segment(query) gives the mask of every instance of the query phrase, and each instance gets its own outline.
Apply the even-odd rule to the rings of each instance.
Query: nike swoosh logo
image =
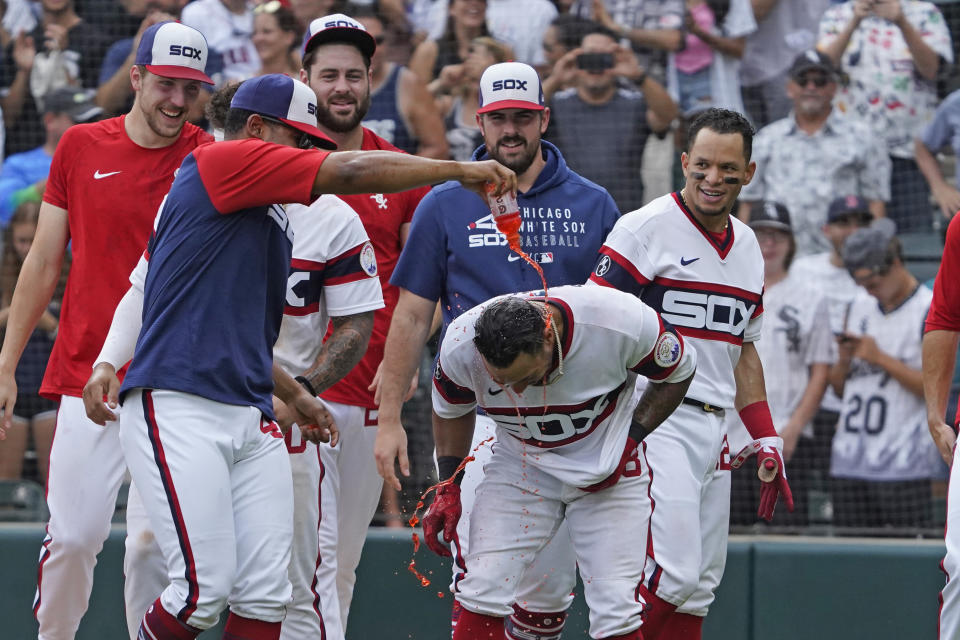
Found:
[[[687,266],[700,259],[699,257],[694,258],[687,260],[681,257],[681,261],[680,259],[681,266]]]
[[[94,179],[98,180],[114,175],[121,173],[121,171],[117,171],[105,173],[101,173],[97,169],[94,174]]]
[[[488,391],[488,395],[493,396],[498,395],[498,394],[503,392],[505,390],[502,388],[494,389],[489,387]]]
[[[508,261],[512,262],[516,261],[520,259],[520,256],[514,254],[510,254],[509,256],[508,254]]]

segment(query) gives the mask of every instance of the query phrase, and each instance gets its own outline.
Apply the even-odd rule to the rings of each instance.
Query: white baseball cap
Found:
[[[268,74],[246,80],[240,85],[231,101],[231,108],[242,109],[273,118],[312,137],[315,146],[325,149],[335,150],[337,145],[317,127],[316,110],[316,95],[307,85],[284,74]]]
[[[153,25],[146,30],[141,38],[134,65],[145,65],[148,71],[161,77],[195,80],[214,85],[212,80],[205,72],[208,55],[208,48],[206,40],[201,32],[191,27],[177,22],[168,21]]]
[[[305,56],[308,52],[321,44],[332,42],[346,42],[354,45],[365,55],[369,58],[374,55],[376,48],[376,41],[361,23],[342,13],[337,13],[314,19],[309,25],[303,39],[302,55]]]
[[[544,96],[538,74],[532,66],[517,62],[506,62],[492,65],[485,70],[480,80],[478,113],[485,113],[496,110],[510,108],[537,110],[544,110]]]

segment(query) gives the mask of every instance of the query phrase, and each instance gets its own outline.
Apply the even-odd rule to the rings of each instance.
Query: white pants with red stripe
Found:
[[[292,593],[287,575],[293,526],[293,508],[290,463],[279,429],[254,407],[229,405],[182,392],[138,389],[128,392],[120,419],[120,439],[133,480],[137,485],[157,541],[165,559],[169,584],[159,597],[163,608],[182,622],[201,629],[212,627],[227,604],[238,616],[271,622],[281,621]]]
[[[938,624],[940,640],[960,640],[960,469],[960,455],[955,449],[949,480],[947,517],[945,534],[946,554],[941,566],[946,576],[947,582],[940,595],[941,603]]]
[[[377,423],[376,412],[366,408],[323,401],[340,430],[340,440],[335,449],[326,444],[317,445],[303,441],[295,425],[288,434],[287,443],[293,475],[294,515],[294,540],[289,575],[293,588],[293,601],[283,622],[281,637],[285,640],[312,638],[343,640],[359,562],[368,527],[379,501],[382,485],[373,454]]]
[[[730,487],[729,453],[726,443],[726,420],[736,419],[736,413],[729,411],[722,417],[682,403],[641,445],[650,473],[650,491],[653,502],[650,528],[649,553],[645,573],[645,583],[650,591],[665,601],[678,606],[677,612],[705,617],[725,568],[729,520]]]
[[[576,561],[567,526],[563,521],[555,535],[540,552],[516,584],[515,602],[526,611],[540,613],[555,613],[566,611],[573,602],[576,582]],[[451,592],[456,593],[456,584],[465,572],[464,559],[469,552],[470,544],[469,535],[471,518],[477,489],[484,476],[484,470],[492,455],[496,441],[496,423],[486,415],[477,415],[471,452],[475,459],[466,465],[461,485],[461,503],[462,513],[457,529],[458,535],[451,547],[454,559]]]
[[[38,573],[38,586],[34,603],[34,612],[39,622],[39,640],[72,640],[88,605],[97,557],[108,535],[119,489],[125,475],[126,468],[118,436],[120,426],[114,422],[102,427],[87,419],[80,397],[63,396],[59,407],[47,481],[47,501],[50,517],[41,551]]]
[[[625,634],[640,627],[642,607],[637,591],[642,579],[650,505],[647,493],[647,470],[640,463],[610,488],[590,493],[563,483],[502,447],[494,450],[478,488],[471,518],[469,535],[470,547],[464,562],[467,571],[457,585],[456,598],[465,609],[480,614],[501,617],[512,615],[518,583],[565,520],[584,586],[586,602],[590,610],[590,637],[603,638]],[[563,571],[570,559],[564,558]]]

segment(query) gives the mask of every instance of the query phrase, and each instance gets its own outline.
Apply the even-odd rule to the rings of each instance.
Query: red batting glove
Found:
[[[460,485],[450,483],[440,486],[437,490],[433,501],[427,510],[422,521],[425,543],[433,552],[442,557],[451,557],[452,554],[448,547],[440,543],[438,536],[442,528],[443,534],[443,540],[448,544],[452,542],[456,534],[456,528],[461,515]]]
[[[742,449],[731,461],[731,466],[738,469],[749,457],[756,453],[758,465],[758,475],[761,481],[761,491],[758,516],[768,522],[772,520],[778,497],[782,494],[788,511],[793,512],[794,508],[792,493],[788,484],[782,454],[783,440],[779,437],[764,437],[756,440]]]

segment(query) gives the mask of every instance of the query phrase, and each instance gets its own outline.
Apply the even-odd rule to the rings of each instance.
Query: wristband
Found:
[[[757,440],[768,437],[778,437],[767,402],[765,400],[753,403],[745,407],[739,411],[740,418],[753,439]]]
[[[464,459],[456,456],[438,456],[437,461],[438,473],[440,481],[442,482],[450,478],[456,474],[452,483],[459,485],[463,478],[464,474],[464,470],[460,469],[458,473],[458,468]]]
[[[628,437],[632,438],[638,445],[650,432],[642,424],[634,419],[631,422],[628,433]]]
[[[306,377],[302,376],[297,376],[293,379],[301,385],[309,392],[311,396],[316,397],[318,395],[310,382]]]

